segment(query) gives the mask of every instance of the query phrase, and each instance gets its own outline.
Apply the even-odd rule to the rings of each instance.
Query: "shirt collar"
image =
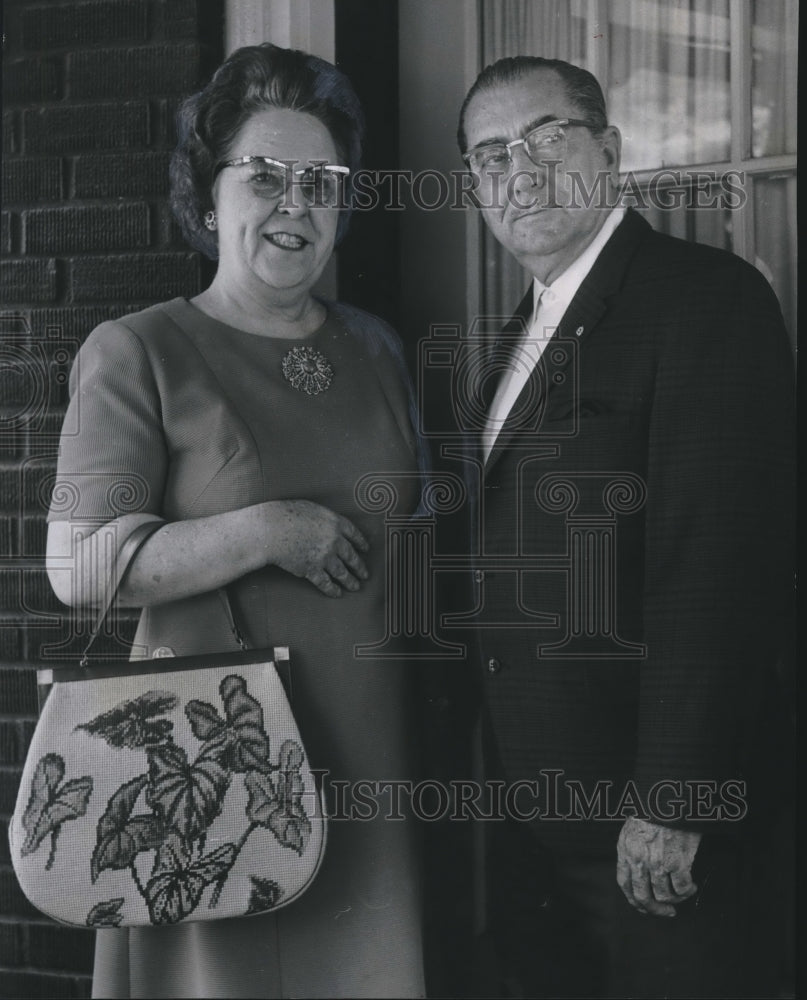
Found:
[[[612,210],[596,236],[579,257],[575,259],[569,267],[549,285],[545,285],[536,278],[533,279],[533,324],[537,317],[538,306],[566,309],[603,249],[605,245],[624,217],[626,210],[623,205]],[[541,297],[548,289],[552,294],[541,303]]]

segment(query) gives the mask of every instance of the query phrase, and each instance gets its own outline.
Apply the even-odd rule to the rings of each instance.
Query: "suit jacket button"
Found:
[[[502,668],[499,660],[492,657],[488,659],[487,666],[487,671],[491,674],[496,674],[500,672]]]
[[[476,583],[481,583],[485,580],[485,575],[484,571],[480,570],[474,570],[474,579]]]

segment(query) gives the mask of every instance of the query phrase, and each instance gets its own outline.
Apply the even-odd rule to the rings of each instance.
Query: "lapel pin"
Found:
[[[579,326],[576,330],[575,332],[578,337],[582,335],[584,331],[584,327],[583,326]]]

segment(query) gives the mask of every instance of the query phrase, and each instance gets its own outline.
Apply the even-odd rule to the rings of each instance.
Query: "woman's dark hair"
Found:
[[[468,105],[478,92],[509,84],[539,70],[552,70],[559,76],[565,87],[569,98],[579,107],[585,118],[595,123],[592,132],[600,136],[608,124],[605,99],[601,88],[595,77],[588,71],[565,61],[534,56],[521,55],[501,59],[484,68],[468,92],[460,110],[457,138],[461,153],[467,152],[467,142],[464,125]]]
[[[302,51],[264,44],[239,48],[220,66],[204,89],[184,100],[177,113],[178,142],[170,163],[171,206],[186,240],[212,260],[218,258],[217,236],[203,225],[203,215],[213,207],[212,190],[215,166],[226,158],[238,132],[253,113],[270,108],[280,108],[304,112],[318,119],[329,130],[341,162],[351,169],[351,179],[359,168],[364,127],[363,113],[357,97],[347,77],[332,64]],[[344,207],[341,211],[336,236],[337,243],[344,237],[349,220],[352,185],[348,180]]]

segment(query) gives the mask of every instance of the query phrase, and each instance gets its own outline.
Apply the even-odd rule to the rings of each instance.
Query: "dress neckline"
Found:
[[[305,337],[279,337],[268,334],[260,334],[230,325],[210,315],[195,305],[187,297],[179,297],[170,304],[176,304],[190,317],[197,321],[201,320],[234,334],[252,338],[277,345],[281,347],[285,345],[289,347],[314,343],[332,327],[335,318],[333,309],[328,301],[321,299],[317,299],[324,307],[326,311],[324,320],[312,333]]]

